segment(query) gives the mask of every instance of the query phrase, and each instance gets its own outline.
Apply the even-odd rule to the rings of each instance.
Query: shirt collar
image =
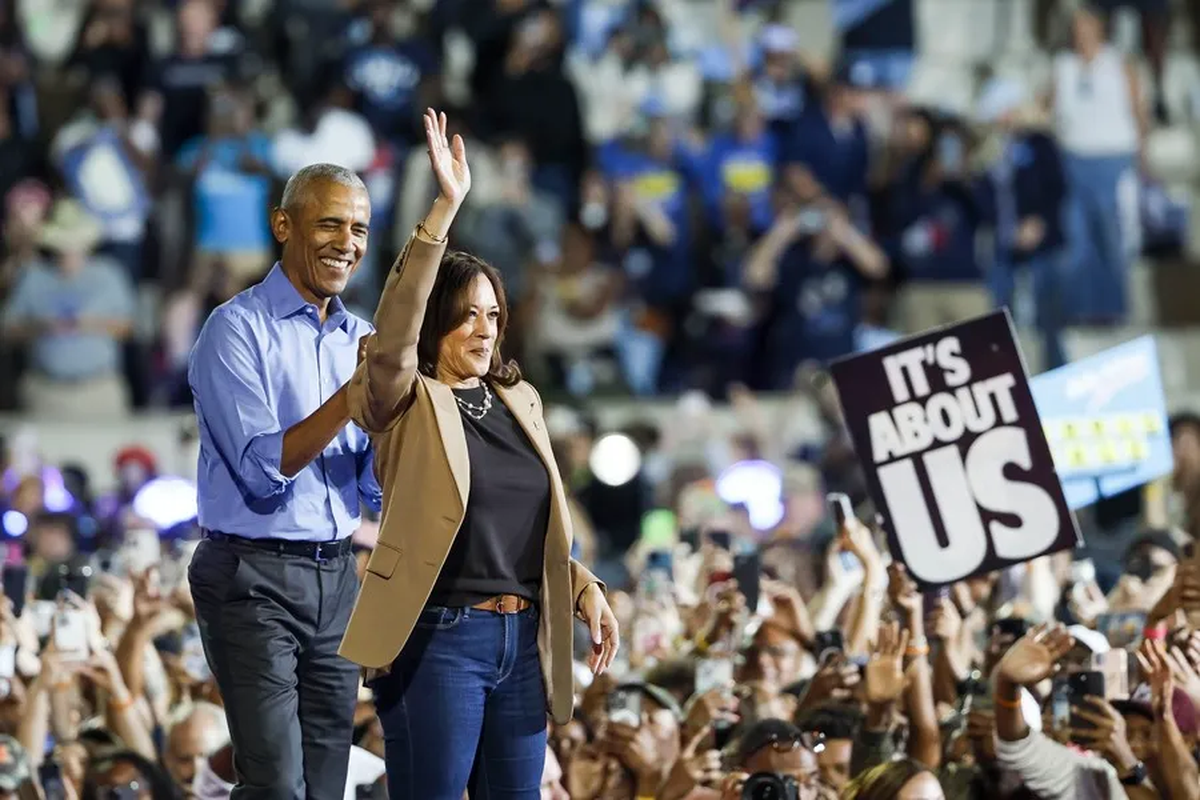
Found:
[[[304,309],[309,304],[300,294],[283,271],[280,263],[276,262],[260,285],[264,291],[269,311],[275,319],[283,319]],[[340,297],[333,297],[329,305],[326,325],[331,321],[339,328],[348,329],[349,316]]]

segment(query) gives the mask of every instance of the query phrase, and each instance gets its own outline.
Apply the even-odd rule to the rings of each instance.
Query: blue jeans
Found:
[[[1068,322],[1118,324],[1125,317],[1127,305],[1127,284],[1131,258],[1127,251],[1126,228],[1119,196],[1121,181],[1131,175],[1134,168],[1134,156],[1096,157],[1075,156],[1068,153],[1063,160],[1070,193],[1067,216],[1067,232],[1071,255],[1071,292],[1063,298]]]
[[[423,611],[412,634],[389,674],[372,682],[377,712],[384,732],[388,789],[391,800],[460,800],[469,784],[472,800],[539,800],[547,740],[547,701],[537,645],[538,613],[535,607],[511,616],[470,608],[451,608],[429,605]]]

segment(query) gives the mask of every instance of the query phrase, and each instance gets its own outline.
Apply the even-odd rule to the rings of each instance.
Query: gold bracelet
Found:
[[[437,244],[445,244],[448,240],[448,235],[439,237],[433,234],[426,228],[423,220],[417,224],[416,232],[421,235],[422,235],[432,243]]]
[[[905,652],[905,656],[911,658],[922,657],[927,656],[930,652],[928,645],[922,645],[917,647],[908,647]]]

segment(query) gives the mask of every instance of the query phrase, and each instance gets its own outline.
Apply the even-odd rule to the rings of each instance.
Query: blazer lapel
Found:
[[[422,382],[426,387],[432,402],[439,431],[444,444],[446,454],[455,482],[462,508],[466,509],[470,488],[470,478],[469,457],[463,424],[458,406],[452,391],[448,386],[432,379],[426,379],[422,376]]]
[[[551,472],[552,484],[557,482],[557,470],[548,438],[544,430],[544,424],[536,412],[536,404],[528,392],[496,385],[494,387],[497,394],[505,404],[524,431],[547,468]]]

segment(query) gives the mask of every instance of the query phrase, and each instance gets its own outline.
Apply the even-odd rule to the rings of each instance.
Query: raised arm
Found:
[[[389,273],[375,316],[376,335],[369,340],[364,358],[348,387],[350,416],[364,430],[375,434],[386,431],[398,420],[410,402],[418,365],[418,341],[427,305],[445,249],[450,226],[470,188],[471,179],[462,138],[456,134],[451,142],[447,137],[445,115],[427,110],[424,120],[430,163],[439,185],[439,194],[425,218],[417,227]]]

